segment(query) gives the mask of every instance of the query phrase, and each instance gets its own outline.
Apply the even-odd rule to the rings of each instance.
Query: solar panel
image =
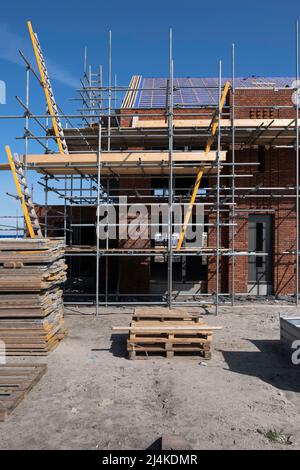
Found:
[[[188,77],[184,78],[174,78],[174,107],[187,107],[216,106],[218,102],[218,79],[214,77],[202,78],[193,78]],[[139,89],[135,103],[135,108],[164,108],[167,104],[167,98],[168,78],[143,78]],[[243,78],[239,77],[235,79],[235,88],[282,88],[291,87],[292,83],[295,79],[292,77],[257,77],[256,76]],[[232,81],[228,78],[222,78],[222,87],[227,80]]]

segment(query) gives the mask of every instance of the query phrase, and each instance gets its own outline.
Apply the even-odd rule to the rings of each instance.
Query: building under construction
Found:
[[[19,100],[25,111],[25,152],[20,158],[24,171],[34,170],[40,174],[40,184],[44,187],[45,201],[36,205],[37,218],[35,222],[43,235],[53,237],[64,236],[67,243],[68,279],[65,290],[65,301],[72,303],[95,303],[98,309],[101,305],[202,305],[232,303],[247,296],[264,296],[289,297],[298,303],[299,277],[299,139],[297,90],[298,66],[295,77],[235,77],[234,47],[232,47],[232,76],[224,79],[220,62],[217,78],[177,78],[173,76],[172,38],[170,34],[169,77],[153,78],[134,75],[128,85],[120,86],[113,80],[111,70],[111,34],[108,55],[108,78],[104,81],[102,66],[95,74],[85,60],[83,76],[76,101],[79,106],[78,114],[63,113],[56,103],[37,35],[29,29],[37,60],[38,72],[23,55],[28,76],[33,75],[44,89],[47,103],[47,114],[36,115],[29,107],[28,93],[24,102]],[[108,220],[105,240],[96,236],[101,225],[100,207],[108,214],[113,206],[118,217]],[[141,206],[148,208],[159,206],[166,215],[153,225],[148,215],[141,218]],[[124,236],[123,226],[133,223],[138,212],[141,237]],[[193,242],[187,241],[187,230],[194,232],[201,226],[201,238]],[[174,220],[174,207],[183,209],[180,222]],[[30,149],[33,140],[40,145],[41,153],[33,153]],[[49,203],[51,193],[62,199],[60,203]],[[123,212],[124,200],[133,211]],[[202,220],[197,217],[198,207],[202,212]],[[8,164],[2,164],[2,170],[9,169]],[[40,131],[33,132],[34,123]]]

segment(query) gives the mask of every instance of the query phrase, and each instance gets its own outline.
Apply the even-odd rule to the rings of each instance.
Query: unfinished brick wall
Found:
[[[295,111],[293,108],[292,96],[293,90],[289,89],[280,89],[276,90],[272,89],[236,89],[235,94],[235,117],[238,119],[286,119],[295,117]],[[229,104],[232,105],[232,94],[230,91],[229,96]],[[276,109],[277,106],[289,106],[284,108]],[[240,106],[246,106],[243,108]]]
[[[272,230],[272,249],[273,257],[272,262],[273,294],[278,295],[286,295],[295,293],[295,255],[285,255],[281,252],[289,250],[295,250],[296,228],[295,198],[290,196],[294,193],[289,191],[273,191],[273,197],[269,197],[270,191],[260,192],[256,190],[252,192],[254,197],[250,197],[251,190],[245,198],[237,198],[235,224],[235,250],[240,251],[248,250],[248,215],[252,213],[258,214],[257,210],[263,210],[262,214],[272,214],[273,225]],[[260,166],[254,164],[258,162],[258,148],[237,151],[235,156],[236,162],[254,162],[252,166],[247,167],[237,166],[236,173],[244,174],[249,173],[249,177],[236,178],[236,194],[247,194],[246,190],[239,191],[239,188],[249,188],[261,185],[265,187],[280,187],[291,186],[295,184],[295,152],[291,149],[266,149],[264,155],[264,171],[260,171]],[[248,277],[248,256],[235,256],[235,292],[247,293]],[[220,274],[222,288],[226,287],[223,277],[228,281],[227,286],[229,293],[232,287],[232,260],[229,256],[228,263],[228,271],[225,267],[226,263],[222,261]],[[208,269],[208,292],[215,292],[216,277],[215,260],[210,257]],[[232,242],[232,228],[222,229],[221,247],[230,247]],[[215,246],[216,229],[212,227],[209,231],[208,246]],[[226,236],[222,233],[227,231],[228,243],[226,246]],[[228,186],[232,180],[226,178]],[[259,194],[264,194],[268,197],[259,197]],[[238,213],[239,209],[247,211]],[[229,153],[228,159],[232,158]]]
[[[148,293],[150,280],[150,258],[145,256],[141,257],[135,256],[121,256],[119,259],[119,290],[120,294],[124,293],[129,294],[143,294]],[[120,195],[134,195],[134,188],[145,188],[145,191],[143,191],[144,199],[132,198],[127,199],[129,204],[138,203],[145,203],[147,200],[147,195],[150,195],[151,191],[151,179],[142,177],[128,178],[124,177],[120,179]],[[134,248],[151,248],[151,241],[149,232],[149,228],[145,227],[142,230],[144,239],[133,240],[129,238],[125,239],[119,239],[119,248],[127,249]],[[134,216],[129,217],[128,223],[133,220]],[[147,220],[142,221],[147,222]]]
[[[138,116],[144,120],[156,120],[160,121],[164,119],[167,123],[167,117],[166,108],[135,108],[131,109],[120,109],[120,125],[123,127],[132,127],[132,115]],[[212,114],[214,111],[214,109],[184,108],[174,109],[174,119],[184,119],[188,120],[201,119],[211,119]]]
[[[216,266],[217,265],[216,256],[208,256],[207,263],[207,292],[210,293],[216,292],[217,287]],[[224,293],[228,292],[228,257],[220,256],[219,285],[219,291]],[[208,247],[212,248],[216,248],[217,244],[217,232],[215,226],[213,227],[208,227],[207,236],[207,243]],[[221,249],[228,246],[228,227],[220,227],[220,235],[219,246]],[[216,224],[216,215],[217,214],[213,213],[208,216],[207,221],[208,224]],[[226,220],[225,217],[220,217],[220,222],[225,224]]]

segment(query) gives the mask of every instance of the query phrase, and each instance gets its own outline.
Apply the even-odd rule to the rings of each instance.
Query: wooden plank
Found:
[[[141,344],[160,343],[166,344],[169,343],[173,344],[176,343],[185,344],[197,343],[202,344],[207,343],[207,344],[211,343],[212,339],[211,337],[209,338],[205,338],[193,337],[189,336],[185,338],[172,338],[174,339],[159,337],[142,337],[138,336],[140,337],[132,338],[130,337],[127,341],[128,346],[129,345]]]
[[[159,163],[163,161],[168,163],[169,159],[168,151],[150,152],[136,152],[125,151],[121,152],[101,152],[101,163],[118,163],[124,165],[131,163],[136,163],[140,162],[147,163]],[[58,160],[58,154],[31,154],[27,155],[27,163],[30,164],[44,165],[57,162],[61,164],[97,164],[98,153],[85,153],[64,155],[60,155]],[[211,151],[207,153],[202,150],[197,151],[190,151],[186,152],[178,151],[173,151],[173,161],[176,162],[185,161],[183,162],[216,161],[216,151]],[[226,151],[220,151],[220,159],[226,161]]]
[[[287,127],[291,122],[291,118],[287,119],[235,119],[235,128],[251,128],[251,131],[256,128],[262,125],[267,127],[272,122],[270,128]],[[211,123],[211,119],[181,119],[174,116],[174,127],[186,128],[186,129],[195,127],[202,128],[208,128]],[[168,126],[166,120],[160,119],[142,119],[140,116],[135,127],[140,128],[164,128]],[[232,123],[230,119],[221,119],[221,127],[232,127]],[[294,129],[295,125],[290,127],[290,129]]]
[[[161,326],[143,326],[113,327],[112,328],[113,331],[119,331],[142,332],[153,332],[166,331],[164,332],[173,331],[188,331],[186,332],[204,331],[208,332],[222,329],[222,327],[216,326],[201,326],[203,325],[196,326],[195,322],[194,325],[188,326],[173,326],[171,325],[165,326],[165,323]]]

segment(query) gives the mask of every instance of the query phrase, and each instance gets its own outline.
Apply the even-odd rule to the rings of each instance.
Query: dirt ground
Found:
[[[168,433],[182,436],[196,449],[300,449],[300,367],[292,366],[279,347],[279,313],[296,313],[294,306],[280,307],[276,305],[223,307],[218,317],[206,315],[208,324],[224,326],[214,334],[214,351],[211,361],[204,361],[199,358],[178,357],[173,359],[159,358],[131,361],[126,358],[125,347],[126,335],[112,335],[111,326],[129,325],[131,315],[124,309],[105,310],[100,317],[94,318],[92,308],[66,308],[66,323],[69,335],[48,358],[19,359],[20,362],[48,363],[48,371],[27,397],[16,409],[8,421],[0,424],[0,449],[147,449],[160,435]]]

